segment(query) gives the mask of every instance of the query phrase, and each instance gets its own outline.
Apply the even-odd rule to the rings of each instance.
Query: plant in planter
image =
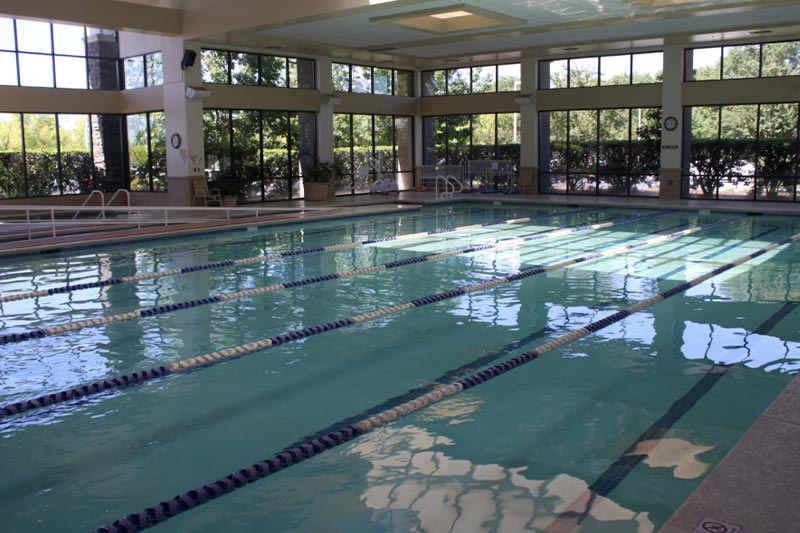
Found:
[[[244,173],[238,173],[234,174],[225,172],[217,177],[209,186],[219,190],[221,197],[221,206],[232,207],[236,205],[238,198],[244,197],[250,184],[250,180],[244,176]]]
[[[314,164],[304,169],[303,177],[304,191],[304,199],[310,201],[321,201],[332,197],[334,179],[336,174],[336,168],[334,164],[329,162],[319,162],[314,159]]]

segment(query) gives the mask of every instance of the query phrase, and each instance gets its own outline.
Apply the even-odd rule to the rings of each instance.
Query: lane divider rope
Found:
[[[526,237],[505,240],[490,244],[442,253],[425,255],[359,269],[282,283],[215,296],[160,306],[108,316],[78,321],[21,332],[0,335],[0,345],[22,342],[45,337],[144,317],[148,317],[209,304],[255,296],[275,291],[309,285],[335,279],[340,279],[426,262],[434,261],[474,252],[495,249],[502,249],[528,242],[591,230],[595,230],[661,216],[670,212],[666,211],[631,217],[600,223],[536,234]]]
[[[429,393],[323,436],[297,445],[205,485],[178,495],[173,498],[117,520],[111,524],[97,529],[95,533],[128,533],[145,529],[163,522],[182,513],[319,454],[420,410],[476,386],[491,380],[568,344],[620,321],[654,304],[681,293],[703,282],[759,256],[800,239],[799,233],[742,257],[695,278],[548,342],[540,346],[487,368],[450,385],[443,386]]]
[[[68,401],[82,398],[114,389],[140,384],[154,379],[213,365],[288,342],[298,340],[329,331],[368,321],[500,285],[587,261],[620,254],[647,245],[685,236],[742,218],[729,218],[688,229],[624,245],[550,265],[521,271],[512,275],[501,277],[412,300],[408,302],[323,324],[220,350],[153,368],[78,386],[74,388],[8,404],[0,408],[0,420],[9,416]]]
[[[336,429],[398,405],[423,394],[427,393],[448,382],[456,380],[475,372],[479,369],[522,347],[527,345],[551,332],[556,331],[552,327],[546,326],[525,337],[513,341],[497,350],[481,356],[454,369],[448,370],[424,384],[385,400],[379,404],[368,408],[355,415],[339,420],[316,432],[305,436],[289,446],[290,448],[323,435],[327,434]],[[705,259],[719,255],[737,247],[742,246],[753,240],[778,229],[774,227],[761,233],[752,235],[748,240],[727,246],[704,257]],[[799,304],[793,301],[788,307],[789,311],[781,310],[775,316],[782,318]],[[643,278],[655,283],[663,281],[672,274],[663,274],[655,278]],[[598,310],[615,302],[606,302],[593,305],[589,308]],[[642,261],[636,261],[629,268],[636,265]],[[775,317],[766,322],[771,324]],[[761,331],[757,329],[755,333]]]
[[[331,251],[336,251],[379,243],[428,237],[448,233],[504,224],[511,224],[558,216],[600,211],[605,208],[590,208],[578,210],[571,210],[512,219],[493,221],[457,227],[435,229],[430,231],[332,245],[273,253],[254,257],[223,261],[131,276],[57,287],[52,288],[0,296],[0,303],[8,302],[71,292],[93,288],[97,288],[184,274],[233,266],[249,264],[302,255]]]

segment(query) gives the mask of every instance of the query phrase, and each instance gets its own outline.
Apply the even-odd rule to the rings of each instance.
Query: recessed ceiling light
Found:
[[[371,18],[370,22],[386,23],[433,33],[447,33],[523,24],[528,22],[524,19],[510,16],[473,5],[463,3],[427,9],[411,11],[390,15]]]
[[[286,48],[286,46],[282,45],[268,45],[263,48],[270,50],[282,50]]]
[[[444,60],[445,63],[455,63],[459,62],[459,59],[453,58],[449,58]]]
[[[567,52],[577,51],[578,49],[578,47],[567,47],[562,49]]]
[[[763,35],[772,33],[772,30],[755,30],[748,33],[751,35]]]
[[[467,11],[460,10],[456,11],[432,14],[430,16],[434,18],[441,19],[448,19],[462,17],[466,16],[470,16],[473,14]]]

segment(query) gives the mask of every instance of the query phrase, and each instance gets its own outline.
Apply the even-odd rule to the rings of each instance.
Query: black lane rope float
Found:
[[[511,224],[558,216],[591,212],[604,210],[602,208],[589,208],[591,209],[574,210],[503,220],[494,221],[457,227],[436,229],[429,231],[332,245],[273,253],[254,257],[223,261],[131,276],[57,287],[21,293],[0,296],[0,303],[8,302],[71,292],[93,288],[97,288],[190,273],[194,272],[269,261],[275,259],[360,247],[379,243],[428,237],[449,233],[496,225]]]
[[[568,344],[620,321],[644,309],[696,286],[703,282],[773,250],[797,241],[800,237],[799,233],[737,259],[697,277],[555,339],[538,347],[480,371],[452,384],[440,387],[433,391],[401,405],[332,432],[325,436],[308,441],[227,475],[215,481],[185,492],[142,511],[120,518],[111,524],[97,529],[95,533],[128,533],[149,528],[214,499],[303,461],[452,396],[491,380]]]
[[[195,307],[265,294],[269,292],[309,285],[336,279],[344,279],[349,277],[421,263],[435,261],[475,252],[512,247],[524,243],[586,231],[595,230],[661,216],[670,213],[665,211],[594,224],[556,230],[513,239],[508,239],[489,244],[437,254],[430,254],[368,267],[277,284],[220,295],[133,311],[109,316],[78,321],[22,332],[0,335],[0,345],[16,343],[79,330],[91,327],[100,327],[108,324],[157,315]]]
[[[515,281],[583,262],[624,253],[643,246],[681,237],[740,219],[730,218],[664,235],[635,242],[546,266],[524,270],[512,275],[494,278],[488,281],[464,286],[404,303],[355,316],[287,333],[245,344],[223,349],[207,354],[128,374],[17,402],[3,406],[0,410],[0,421],[5,417],[64,402],[82,398],[114,389],[140,384],[158,378],[213,365],[288,342],[297,340],[397,313]]]

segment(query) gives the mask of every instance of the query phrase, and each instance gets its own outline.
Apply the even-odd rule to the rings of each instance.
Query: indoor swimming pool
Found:
[[[0,512],[3,533],[98,530],[126,517],[177,515],[153,527],[162,532],[283,531],[389,532],[568,531],[621,533],[657,531],[800,369],[800,276],[799,243],[786,241],[800,232],[800,217],[549,205],[454,203],[404,213],[276,226],[0,259]],[[247,478],[272,457],[278,471],[230,492],[224,477]],[[525,353],[531,362],[491,374],[481,371]],[[176,495],[211,501],[185,510]],[[643,309],[619,312],[678,287]],[[347,427],[367,428],[344,442],[338,437]],[[717,269],[712,278],[692,286],[680,285]],[[731,269],[720,268],[750,254],[755,257]],[[204,498],[190,492],[212,484]]]

